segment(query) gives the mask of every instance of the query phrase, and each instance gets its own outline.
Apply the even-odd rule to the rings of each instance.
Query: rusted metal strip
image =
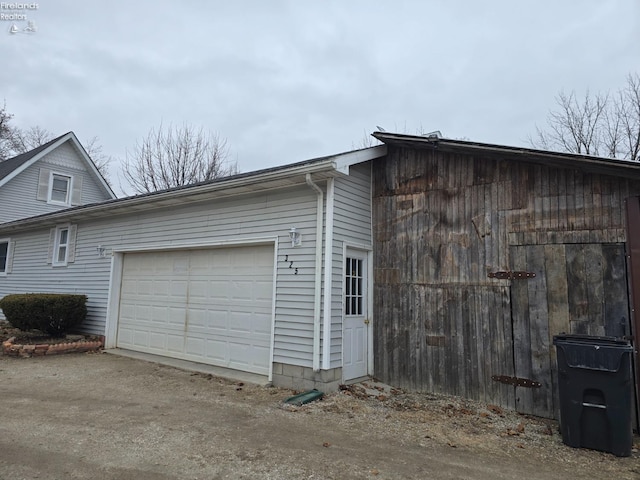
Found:
[[[491,272],[487,274],[489,278],[506,279],[512,280],[517,279],[527,279],[535,277],[537,275],[533,272],[515,271],[499,271],[495,272]]]
[[[631,319],[633,344],[635,348],[635,365],[636,379],[635,383],[636,403],[636,423],[635,427],[640,430],[640,350],[637,339],[640,338],[640,223],[640,197],[632,197],[625,200],[626,206],[626,244],[629,273],[629,283],[631,294]]]
[[[532,380],[518,377],[502,375],[495,375],[491,377],[495,381],[506,384],[528,388],[540,388],[542,383]]]

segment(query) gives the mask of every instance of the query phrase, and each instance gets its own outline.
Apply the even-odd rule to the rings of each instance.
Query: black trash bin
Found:
[[[610,337],[598,337],[582,335],[558,335],[553,337],[553,342],[557,349],[558,381],[560,404],[560,426],[564,443],[572,447],[581,447],[608,452],[618,456],[630,456],[633,438],[631,418],[632,412],[633,387],[631,361],[633,348],[628,341]]]

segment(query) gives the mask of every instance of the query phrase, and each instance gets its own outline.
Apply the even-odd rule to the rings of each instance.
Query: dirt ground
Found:
[[[254,479],[534,479],[583,479],[610,478],[636,480],[640,477],[640,456],[638,438],[631,457],[621,459],[609,454],[564,446],[555,422],[522,416],[510,411],[449,397],[386,390],[371,382],[327,396],[322,400],[299,407],[284,407],[282,402],[293,393],[287,390],[255,386],[109,354],[95,353],[23,359],[0,356],[0,479]]]

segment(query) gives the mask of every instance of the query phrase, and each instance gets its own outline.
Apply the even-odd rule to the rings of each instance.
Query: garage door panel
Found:
[[[169,309],[157,306],[151,306],[151,321],[155,324],[164,325],[168,323],[169,319]]]
[[[183,254],[175,254],[175,251],[173,257],[168,263],[163,262],[159,262],[159,269],[175,274],[181,273],[185,273],[189,271],[190,263],[189,256],[187,253]],[[171,261],[171,268],[166,268]]]
[[[121,328],[118,333],[118,340],[123,343],[126,344],[133,344],[133,334],[132,330],[124,328]]]
[[[269,372],[273,293],[273,246],[252,246],[175,252],[125,254],[124,261],[117,346],[264,374]]]
[[[263,306],[267,303],[270,308],[273,293],[272,292],[272,282],[264,282],[256,281],[253,286],[254,290],[254,295],[256,300],[260,301]]]
[[[205,309],[197,309],[191,308],[193,309],[189,309],[188,316],[187,314],[189,328],[206,327],[208,315],[208,311]]]
[[[155,296],[162,296],[167,297],[172,291],[171,283],[170,279],[156,279],[154,282],[153,289]]]
[[[193,355],[199,357],[205,357],[206,353],[205,344],[205,340],[202,338],[192,336],[188,336],[186,340],[185,349],[185,353],[188,355]]]
[[[250,313],[235,313],[231,315],[231,324],[229,330],[237,335],[270,336],[270,328],[267,328],[259,322],[255,322],[255,317]]]
[[[179,328],[183,328],[184,324],[185,314],[184,308],[177,306],[170,306],[166,308],[168,321],[167,319],[166,325],[170,328],[175,328],[176,326]]]
[[[228,359],[226,356],[227,352],[227,342],[218,340],[207,339],[207,357],[210,359],[215,361],[215,363],[227,363]]]
[[[188,284],[187,280],[170,280],[170,287],[169,296],[178,299],[183,300],[187,298],[188,290]]]
[[[190,281],[188,294],[190,301],[204,301],[208,300],[211,288],[207,279],[200,279],[196,280],[194,279]]]
[[[227,287],[229,280],[213,280],[213,278],[210,282],[210,286],[209,293],[211,299],[218,301],[223,301],[229,299],[229,293]]]
[[[166,339],[167,351],[172,353],[177,354],[181,353],[184,347],[184,335],[165,334]]]
[[[137,289],[136,294],[140,296],[141,295],[143,295],[152,296],[154,291],[154,282],[151,280],[139,280],[137,284]]]
[[[229,329],[228,314],[228,310],[209,310],[208,314],[209,313],[207,321],[207,327],[214,331],[218,330],[221,331],[226,331]]]
[[[167,345],[167,335],[163,334],[152,332],[149,337],[149,344],[150,348],[156,349],[160,348],[161,349],[166,349]]]
[[[148,330],[144,330],[134,329],[133,332],[133,344],[137,346],[146,347],[150,344],[148,340],[150,334]]]

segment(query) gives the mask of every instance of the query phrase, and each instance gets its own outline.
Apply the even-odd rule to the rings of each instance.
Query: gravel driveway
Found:
[[[602,478],[635,479],[640,478],[640,456],[636,448],[629,459],[562,445],[554,424],[446,397],[397,394],[394,398],[367,398],[353,390],[330,395],[321,401],[289,410],[281,405],[291,391],[247,385],[130,358],[99,353],[25,359],[0,357],[1,394],[0,399],[0,479],[255,479],[499,479]]]

